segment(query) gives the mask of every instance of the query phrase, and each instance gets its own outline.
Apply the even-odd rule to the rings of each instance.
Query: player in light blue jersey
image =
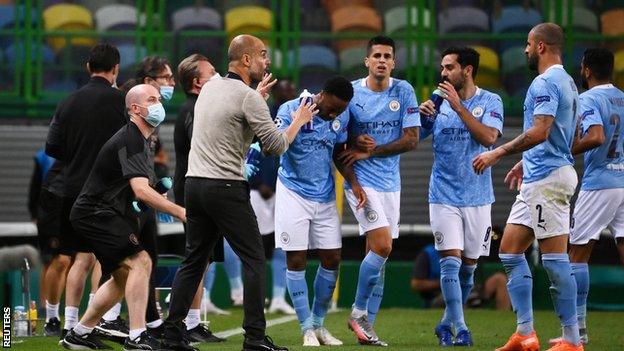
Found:
[[[421,128],[421,137],[433,136],[434,159],[429,189],[429,209],[431,226],[434,234],[435,246],[439,253],[441,270],[440,283],[446,307],[444,316],[434,331],[441,346],[469,346],[473,345],[472,336],[464,320],[462,305],[466,303],[474,284],[474,274],[479,256],[489,256],[491,233],[491,208],[494,198],[490,169],[478,176],[472,169],[472,159],[492,146],[502,133],[503,121],[503,105],[500,96],[475,86],[474,82],[479,66],[479,53],[470,47],[451,47],[442,52],[441,71],[442,83],[438,85],[445,99],[436,112],[434,103],[430,100],[423,102],[419,108],[423,122]],[[434,123],[424,123],[428,119]]]
[[[322,91],[312,98],[319,110],[313,119],[312,127],[302,130],[293,141],[288,150],[281,157],[276,188],[275,221],[275,245],[286,252],[287,261],[286,284],[298,318],[303,336],[303,346],[342,345],[341,341],[332,336],[323,325],[336,283],[342,244],[340,222],[336,205],[332,163],[335,148],[342,149],[347,139],[348,113],[344,112],[353,96],[353,89],[350,82],[342,77],[334,77],[326,81]],[[314,284],[314,299],[311,310],[308,296],[308,288],[305,278],[307,255],[308,249],[318,249],[320,263]],[[300,104],[299,99],[294,99],[285,103],[279,108],[276,120],[280,129],[286,129],[292,122],[291,116]],[[352,182],[361,207],[366,202],[366,196],[350,167],[342,168],[345,178]]]
[[[600,48],[586,50],[581,65],[581,77],[583,88],[589,89],[579,96],[579,108],[580,130],[574,142],[572,149],[573,154],[584,153],[584,172],[579,195],[574,210],[569,252],[572,269],[577,285],[577,297],[576,301],[580,336],[584,345],[589,341],[586,325],[586,305],[589,288],[589,278],[588,263],[594,244],[600,237],[602,231],[608,228],[615,238],[622,263],[624,262],[624,134],[621,125],[624,114],[624,93],[610,83],[614,65],[614,56],[609,50]],[[560,338],[551,340],[555,342]]]
[[[408,82],[391,78],[390,75],[395,66],[395,45],[393,39],[379,35],[368,42],[365,64],[369,72],[367,77],[353,82],[355,94],[349,106],[349,138],[352,144],[341,156],[340,160],[346,165],[354,164],[354,171],[367,195],[367,205],[363,208],[357,208],[358,201],[353,191],[353,185],[347,181],[345,184],[347,200],[359,224],[360,235],[366,235],[366,243],[367,253],[360,267],[355,302],[348,323],[361,344],[388,345],[378,338],[372,327],[383,296],[383,266],[392,249],[392,239],[398,237],[400,197],[400,189],[399,154],[412,150],[417,146],[420,122],[418,112],[418,106],[413,88]]]
[[[571,150],[577,120],[578,92],[573,80],[564,70],[561,59],[564,36],[562,29],[554,23],[543,23],[536,26],[529,32],[525,51],[530,69],[540,72],[528,89],[524,105],[524,132],[513,140],[493,150],[481,154],[474,159],[473,164],[476,173],[482,173],[490,166],[496,163],[504,156],[523,152],[522,161],[515,165],[504,179],[513,187],[520,187],[520,192],[511,210],[500,247],[500,257],[508,276],[508,289],[514,310],[517,316],[517,330],[499,351],[523,350],[539,350],[539,342],[533,326],[532,303],[532,277],[524,254],[536,237],[542,256],[542,262],[551,282],[555,310],[563,329],[563,339],[549,350],[554,351],[583,350],[579,335],[575,300],[577,291],[576,283],[573,277],[567,250],[567,243],[570,230],[570,201],[578,182],[576,173],[572,165],[573,160]]]

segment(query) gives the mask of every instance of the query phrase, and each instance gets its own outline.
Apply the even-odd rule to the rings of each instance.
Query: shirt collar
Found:
[[[607,89],[614,88],[614,85],[611,83],[606,83],[608,84],[603,84],[595,86],[591,89]]]
[[[564,68],[562,64],[555,64],[547,68],[544,72],[545,73],[551,69],[552,69],[556,68],[564,70]]]
[[[226,73],[226,78],[234,79],[242,81],[244,84],[244,81],[242,77],[235,73],[230,71],[228,71],[227,75]]]
[[[362,78],[361,82],[361,86],[363,87],[367,87],[367,82],[368,76],[363,78]],[[392,87],[393,83],[393,79],[394,78],[390,77],[389,82],[389,86],[388,88]]]

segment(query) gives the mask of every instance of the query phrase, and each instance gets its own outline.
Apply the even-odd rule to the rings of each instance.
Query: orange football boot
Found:
[[[517,332],[511,335],[511,336],[505,345],[501,347],[496,349],[495,351],[539,351],[540,347],[538,338],[535,331],[530,334],[525,336],[518,333]],[[564,351],[562,350],[556,350],[559,351]]]

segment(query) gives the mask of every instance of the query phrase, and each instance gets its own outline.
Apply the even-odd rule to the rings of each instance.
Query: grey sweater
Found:
[[[194,177],[235,180],[244,180],[243,170],[246,153],[255,134],[261,140],[264,154],[279,155],[285,152],[289,145],[287,137],[284,132],[280,132],[271,118],[268,106],[260,94],[246,85],[240,80],[228,78],[221,78],[214,80],[208,81],[202,88],[195,106],[195,114],[192,136],[187,177]]]

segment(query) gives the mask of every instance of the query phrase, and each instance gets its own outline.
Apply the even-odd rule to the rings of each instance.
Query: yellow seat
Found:
[[[47,30],[93,30],[94,26],[93,17],[89,10],[82,6],[71,4],[58,4],[46,8],[43,13],[44,27]],[[61,36],[50,36],[46,38],[49,46],[58,52],[67,45],[65,37]],[[73,46],[93,46],[97,41],[91,37],[73,37],[70,41]]]
[[[624,34],[624,9],[616,9],[604,12],[601,16],[602,34],[605,35],[620,35]],[[614,41],[607,41],[607,45],[613,50],[624,49],[624,42],[620,40]]]
[[[620,89],[624,89],[624,49],[621,50],[615,53],[614,58],[614,68],[615,80],[614,78],[615,83]]]
[[[230,39],[240,34],[269,31],[272,29],[273,23],[273,19],[271,11],[267,8],[256,6],[242,6],[231,9],[225,13],[225,29]]]
[[[472,46],[480,55],[479,66],[478,70],[477,75],[478,76],[480,72],[485,71],[494,72],[498,73],[500,70],[500,61],[498,56],[496,52],[490,48],[481,46]]]
[[[373,8],[362,6],[346,6],[338,9],[331,14],[332,32],[336,33],[341,32],[360,32],[367,33],[371,36],[382,31],[382,21],[380,16]],[[339,40],[335,42],[335,48],[339,52],[350,47],[366,45],[368,41],[368,38],[364,39],[357,39]]]

